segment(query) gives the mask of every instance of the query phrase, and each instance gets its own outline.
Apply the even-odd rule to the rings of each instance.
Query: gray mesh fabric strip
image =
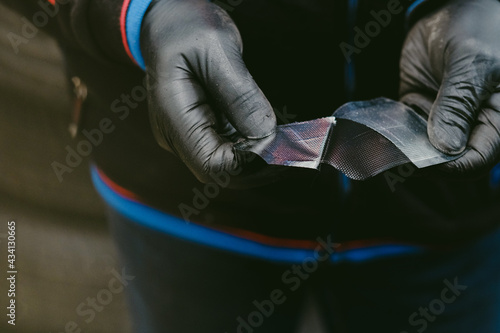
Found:
[[[245,142],[237,145],[236,149],[253,152],[261,157],[267,164],[318,169],[321,164],[328,164],[339,170],[351,179],[363,180],[374,176],[393,167],[411,162],[419,169],[453,160],[460,156],[443,154],[432,146],[428,139],[426,120],[405,104],[385,98],[379,98],[372,100],[346,103],[330,117],[278,126],[274,136],[258,143]]]

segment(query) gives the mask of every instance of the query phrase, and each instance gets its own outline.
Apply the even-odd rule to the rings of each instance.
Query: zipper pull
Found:
[[[87,96],[87,87],[80,78],[75,76],[71,78],[73,85],[73,91],[75,96],[72,115],[72,119],[69,125],[68,129],[70,133],[72,140],[77,136],[81,122],[82,116],[82,111],[84,102]]]

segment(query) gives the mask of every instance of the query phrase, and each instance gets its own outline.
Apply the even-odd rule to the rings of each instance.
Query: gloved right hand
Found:
[[[428,131],[429,139],[436,149],[451,155],[464,154],[455,160],[438,166],[436,171],[441,171],[444,176],[473,177],[484,176],[500,159],[500,2],[496,0],[454,0],[447,2],[440,8],[420,19],[409,32],[403,47],[400,65],[400,75],[401,79],[400,92],[403,101],[420,109],[428,114]]]
[[[272,107],[249,73],[242,59],[242,43],[240,35],[234,23],[225,11],[216,5],[205,0],[157,0],[152,2],[144,19],[141,29],[141,49],[146,65],[149,111],[150,119],[155,138],[161,146],[177,155],[201,182],[213,182],[211,175],[224,171],[231,173],[243,166],[244,158],[233,149],[233,144],[240,139],[262,139],[270,136],[275,132],[276,120]]]

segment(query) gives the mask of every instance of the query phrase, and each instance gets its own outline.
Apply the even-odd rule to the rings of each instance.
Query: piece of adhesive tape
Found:
[[[263,140],[246,140],[235,145],[235,149],[256,154],[269,164],[274,165],[318,169],[323,164],[327,164],[342,172],[351,179],[362,180],[372,177],[391,168],[407,163],[412,163],[418,168],[423,168],[454,160],[462,155],[447,155],[434,148],[427,138],[427,121],[414,110],[405,104],[385,98],[378,98],[374,100],[350,102],[345,104],[335,111],[331,117],[322,118],[278,126],[275,135]]]

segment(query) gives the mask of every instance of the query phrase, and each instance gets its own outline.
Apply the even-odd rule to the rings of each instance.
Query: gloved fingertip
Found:
[[[467,137],[460,128],[450,126],[440,127],[429,128],[429,139],[431,143],[435,148],[444,153],[450,155],[456,155],[461,153],[465,150],[467,142]]]

